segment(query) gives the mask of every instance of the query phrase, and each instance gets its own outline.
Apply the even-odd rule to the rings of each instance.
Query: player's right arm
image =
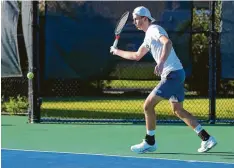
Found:
[[[115,47],[111,47],[111,48],[110,52],[114,54],[112,55],[116,55],[121,57],[125,59],[132,60],[140,61],[139,60],[150,50],[143,45],[141,45],[138,50],[137,52],[126,51],[114,48]]]

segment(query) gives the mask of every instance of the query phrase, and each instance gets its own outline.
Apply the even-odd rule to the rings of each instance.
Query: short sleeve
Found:
[[[158,40],[161,36],[165,36],[168,37],[168,36],[165,30],[162,28],[158,26],[153,26],[155,27],[151,27],[149,33],[151,34],[151,38],[152,37],[156,40]]]
[[[150,42],[146,36],[145,38],[141,46],[142,46],[148,49],[149,51],[150,49]]]

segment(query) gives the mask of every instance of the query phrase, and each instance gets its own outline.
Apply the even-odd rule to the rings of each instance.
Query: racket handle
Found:
[[[118,34],[115,38],[115,40],[113,44],[113,47],[117,48],[115,47],[117,47],[120,36]]]

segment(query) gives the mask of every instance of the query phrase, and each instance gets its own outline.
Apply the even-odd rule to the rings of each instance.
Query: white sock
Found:
[[[154,134],[155,136],[155,130],[147,130],[147,135],[153,136]]]
[[[198,134],[203,130],[203,129],[201,125],[200,124],[193,130]]]

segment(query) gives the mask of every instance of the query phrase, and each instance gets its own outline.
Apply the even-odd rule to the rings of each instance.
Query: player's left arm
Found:
[[[172,43],[170,39],[164,35],[163,35],[159,37],[159,41],[163,44],[162,52],[161,54],[159,63],[163,63],[164,64],[168,57],[171,51],[172,47]]]
[[[172,46],[172,42],[171,41],[167,36],[163,35],[159,35],[158,41],[159,40],[163,45],[163,46],[159,62],[158,63],[155,68],[154,73],[158,75],[162,75],[161,74],[163,70],[164,64],[168,57],[171,51]]]

